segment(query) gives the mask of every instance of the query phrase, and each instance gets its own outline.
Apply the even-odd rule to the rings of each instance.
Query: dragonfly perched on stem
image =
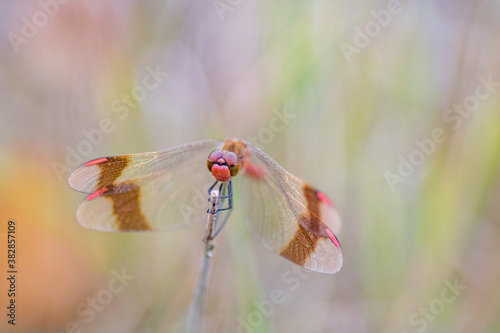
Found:
[[[335,234],[340,231],[341,221],[336,209],[326,195],[305,182],[289,173],[261,150],[243,141],[229,139],[224,141],[206,140],[183,145],[156,152],[99,158],[86,163],[71,174],[68,181],[70,188],[89,194],[77,210],[77,221],[85,227],[102,231],[145,231],[168,230],[189,226],[207,220],[207,200],[210,190],[217,188],[221,194],[219,212],[227,211],[224,218],[217,227],[214,236],[221,230],[233,206],[233,177],[240,182],[241,197],[236,200],[242,206],[249,229],[264,246],[290,261],[307,269],[322,273],[333,274],[341,269],[343,262],[341,246]]]

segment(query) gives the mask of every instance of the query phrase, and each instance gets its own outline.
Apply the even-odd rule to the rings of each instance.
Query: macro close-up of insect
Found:
[[[394,332],[485,333],[500,332],[500,205],[500,47],[500,1],[409,1],[286,1],[38,0],[1,2],[0,123],[0,284],[1,332],[74,333],[228,333],[355,333]]]
[[[206,221],[206,205],[194,205],[193,194],[206,191],[206,185],[211,183],[211,178],[215,181],[210,187],[206,196],[208,200],[210,190],[220,183],[220,193],[226,193],[225,207],[218,210],[231,210],[233,202],[232,178],[242,183],[241,197],[236,200],[243,207],[249,228],[257,239],[266,247],[296,264],[316,272],[333,274],[339,271],[343,262],[341,247],[334,233],[340,231],[340,218],[333,204],[325,194],[287,172],[267,155],[257,148],[240,141],[227,140],[223,141],[200,141],[156,152],[99,158],[86,163],[71,174],[68,183],[73,189],[89,194],[77,210],[77,219],[82,226],[101,231],[158,231],[179,228]],[[221,229],[225,221],[219,224]]]

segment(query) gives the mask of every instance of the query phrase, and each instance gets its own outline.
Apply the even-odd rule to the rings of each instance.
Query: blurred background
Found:
[[[198,140],[239,137],[257,145],[289,171],[325,192],[336,204],[343,219],[343,230],[338,236],[344,251],[344,268],[334,276],[303,271],[262,247],[247,230],[235,197],[236,211],[218,238],[203,326],[205,332],[500,332],[500,43],[500,3],[495,1],[263,1],[227,0],[202,2],[44,0],[0,3],[0,204],[1,277],[0,284],[1,332],[183,332],[201,255],[204,226],[165,233],[131,234],[103,233],[86,229],[76,223],[75,212],[84,195],[70,190],[65,181],[73,168],[96,157],[153,151]],[[16,326],[8,325],[7,221],[15,220],[17,240]]]

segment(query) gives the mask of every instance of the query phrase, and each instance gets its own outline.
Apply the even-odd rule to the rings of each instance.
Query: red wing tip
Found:
[[[95,159],[85,163],[84,165],[87,166],[89,166],[102,163],[108,161],[108,158],[104,157],[102,158]]]
[[[89,194],[86,198],[87,201],[89,201],[98,197],[105,193],[109,189],[106,187],[104,187],[100,189],[91,194]]]
[[[333,233],[332,231],[327,228],[325,230],[328,235],[328,236],[332,242],[333,242],[336,247],[340,248],[340,244],[337,238]]]
[[[333,206],[333,204],[331,200],[323,193],[319,191],[317,191],[317,195],[318,199],[323,202],[329,206]]]

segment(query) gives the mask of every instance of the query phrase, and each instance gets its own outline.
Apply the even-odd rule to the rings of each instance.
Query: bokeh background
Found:
[[[261,1],[229,0],[198,2],[146,1],[44,0],[0,3],[0,220],[1,224],[0,332],[183,332],[198,271],[204,226],[165,233],[133,234],[101,233],[83,228],[75,220],[75,210],[84,196],[69,189],[65,180],[75,166],[93,158],[156,150],[203,139],[243,138],[259,146],[285,168],[328,194],[335,202],[344,221],[340,238],[345,257],[342,271],[332,276],[296,270],[293,265],[263,248],[247,231],[239,208],[217,239],[203,332],[500,332],[500,43],[500,4],[496,1]],[[17,326],[7,325],[6,232],[9,218],[17,222]],[[152,71],[158,73],[158,84],[145,90],[143,80]],[[271,129],[277,115],[282,115],[283,127]],[[88,132],[95,135],[93,144],[86,144]],[[115,278],[124,272],[127,277],[121,285]],[[110,294],[110,284],[124,288]],[[96,133],[104,120],[106,132]],[[272,301],[275,294],[282,295],[279,302]]]

